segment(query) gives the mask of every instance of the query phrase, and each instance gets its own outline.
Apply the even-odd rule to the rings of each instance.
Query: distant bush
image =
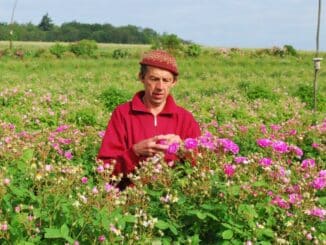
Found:
[[[297,56],[297,52],[295,48],[293,46],[289,45],[284,45],[284,47],[283,47],[286,53],[293,56]]]
[[[49,51],[58,58],[61,58],[63,54],[63,53],[67,51],[67,47],[64,46],[64,45],[57,43],[56,44],[50,47]]]
[[[182,46],[182,40],[177,36],[174,34],[164,34],[159,38],[155,40],[153,40],[152,45],[152,49],[162,49],[175,54],[181,51],[182,51],[183,47]]]
[[[75,123],[79,126],[88,126],[95,125],[96,123],[96,119],[95,114],[93,109],[89,108],[83,108],[75,112],[74,117],[73,119]]]
[[[202,51],[200,46],[196,44],[190,44],[192,45],[188,45],[186,50],[186,54],[191,57],[198,57],[201,53]]]
[[[115,59],[119,59],[128,57],[130,55],[128,51],[124,49],[115,49],[113,52],[112,57]]]
[[[244,91],[246,96],[249,100],[264,99],[272,100],[276,100],[279,96],[269,89],[264,86],[260,85],[249,85]],[[242,86],[245,86],[245,84],[242,84]]]
[[[80,41],[70,45],[70,48],[69,48],[71,52],[78,56],[93,56],[98,47],[96,42],[92,40],[82,40]]]
[[[73,52],[67,51],[66,51],[63,53],[62,54],[61,58],[75,58],[76,56]]]
[[[101,96],[100,97],[103,102],[105,106],[108,111],[113,111],[117,105],[126,102],[131,99],[131,94],[130,94],[124,90],[115,88],[116,87],[109,87],[109,88],[102,92]]]

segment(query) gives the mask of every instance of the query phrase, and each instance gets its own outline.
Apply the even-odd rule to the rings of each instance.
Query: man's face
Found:
[[[170,89],[176,84],[176,80],[174,78],[173,74],[169,71],[154,67],[149,66],[148,65],[146,74],[144,78],[141,78],[142,83],[143,82],[145,90],[145,96],[144,98],[147,103],[149,103],[154,106],[158,106],[164,104],[170,92]]]

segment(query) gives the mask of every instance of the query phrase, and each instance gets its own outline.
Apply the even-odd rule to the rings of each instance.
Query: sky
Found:
[[[288,44],[299,50],[316,50],[317,19],[318,13],[318,0],[116,0],[112,1],[108,0],[17,0],[17,4],[14,19],[17,23],[24,23],[31,22],[35,24],[39,23],[43,15],[47,13],[56,25],[60,25],[65,22],[77,21],[83,23],[108,23],[117,26],[133,25],[144,28],[150,28],[161,34],[165,33],[178,35],[182,39],[206,46],[221,47],[256,48],[270,48],[274,46],[281,46]],[[322,0],[322,6],[319,49],[326,52],[326,1]],[[15,0],[0,0],[0,22],[10,22],[11,15]]]

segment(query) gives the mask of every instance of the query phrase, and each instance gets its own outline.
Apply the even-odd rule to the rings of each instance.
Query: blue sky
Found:
[[[20,23],[32,22],[37,25],[45,13],[49,14],[55,24],[60,24],[74,20],[84,23],[109,23],[115,26],[120,26],[129,24],[145,28],[149,27],[160,33],[174,33],[184,39],[208,46],[227,47],[254,47],[259,48],[263,47],[282,46],[288,43],[298,49],[309,50],[316,50],[316,36],[318,0],[196,0],[121,0],[117,1],[99,0],[18,0],[14,20]],[[0,0],[0,22],[9,22],[15,0]],[[326,51],[326,2],[323,0],[320,36],[320,50]]]

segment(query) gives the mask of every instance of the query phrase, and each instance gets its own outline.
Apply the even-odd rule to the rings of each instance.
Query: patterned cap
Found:
[[[161,50],[154,50],[146,53],[144,55],[141,61],[140,60],[140,64],[145,65],[147,65],[159,68],[170,71],[171,72],[175,75],[178,75],[178,70],[176,61],[174,57],[165,51]]]

